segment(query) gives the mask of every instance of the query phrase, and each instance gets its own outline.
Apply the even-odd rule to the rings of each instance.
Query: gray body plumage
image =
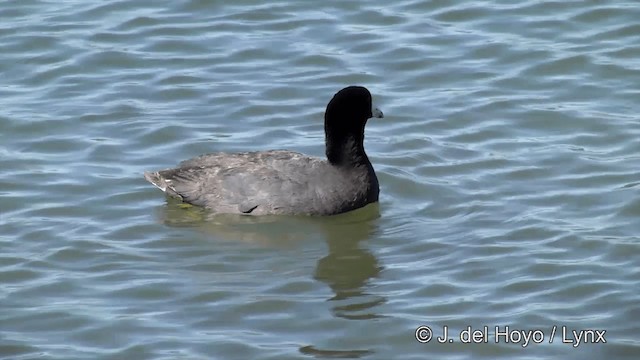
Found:
[[[364,127],[367,119],[373,116],[382,117],[382,113],[376,109],[372,110],[371,97],[367,89],[359,87],[348,87],[337,93],[329,104],[325,116],[326,141],[328,160],[308,156],[295,152],[280,150],[256,152],[206,154],[180,163],[178,167],[155,172],[145,172],[145,178],[168,195],[189,203],[207,208],[216,213],[231,213],[256,215],[279,214],[331,215],[346,212],[378,201],[379,187],[376,175],[363,147]],[[367,110],[360,109],[367,103]]]
[[[303,155],[295,152],[275,150],[271,151],[238,153],[233,154],[221,153],[207,154],[181,163],[178,168],[145,173],[145,178],[169,195],[191,204],[206,207],[218,213],[240,213],[256,215],[283,214],[330,215],[352,210],[378,200],[378,183],[372,168],[368,170],[367,166],[347,167],[332,166],[328,161]]]

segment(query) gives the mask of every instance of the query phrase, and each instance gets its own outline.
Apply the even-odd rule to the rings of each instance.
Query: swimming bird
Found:
[[[383,118],[383,113],[372,105],[372,96],[364,86],[349,86],[337,92],[327,105],[324,118],[326,160],[290,151],[280,150],[234,153],[215,153],[203,155],[181,162],[178,167],[154,172],[145,172],[143,177],[168,195],[190,204],[204,207],[215,213],[262,215],[272,214],[285,215],[332,215],[347,212],[378,201],[379,195],[379,183],[372,165],[364,150],[364,131],[368,118]]]

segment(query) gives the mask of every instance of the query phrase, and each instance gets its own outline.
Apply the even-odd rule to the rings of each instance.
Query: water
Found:
[[[564,1],[386,2],[246,2],[234,5],[201,1],[23,1],[0,3],[0,339],[0,359],[303,359],[307,358],[440,359],[637,359],[640,355],[640,219],[640,90],[640,9],[635,2]],[[322,112],[335,91],[349,84],[367,85],[386,118],[370,122],[365,145],[381,182],[381,205],[329,219],[212,217],[205,212],[169,201],[142,178],[142,171],[174,166],[178,161],[208,152],[284,148],[323,156]],[[605,330],[606,344],[562,344],[561,327],[571,330]],[[495,326],[543,334],[542,344],[495,342]],[[421,325],[430,326],[438,337],[446,325],[454,343],[419,343],[413,334]],[[486,344],[463,344],[458,335],[469,326],[474,330],[489,329]],[[554,325],[558,332],[549,344]]]

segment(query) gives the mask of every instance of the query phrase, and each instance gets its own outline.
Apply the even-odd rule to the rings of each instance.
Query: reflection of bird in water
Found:
[[[377,258],[361,245],[374,230],[379,211],[377,204],[345,214],[329,217],[292,217],[272,216],[252,217],[246,216],[213,214],[199,207],[189,207],[177,201],[170,201],[167,206],[161,209],[160,220],[168,226],[177,227],[191,227],[219,238],[250,243],[254,245],[273,247],[294,247],[303,240],[314,236],[327,242],[329,253],[317,262],[314,278],[328,285],[335,295],[328,300],[341,302],[334,307],[335,316],[351,318],[369,318],[379,316],[374,314],[362,314],[362,312],[384,302],[384,300],[367,294],[365,288],[369,279],[377,277],[382,268],[378,263]]]
[[[331,253],[325,257],[319,260],[315,275],[315,278],[328,284],[336,294],[331,300],[341,300],[356,296],[360,296],[364,294],[362,288],[370,278],[377,276],[380,270],[377,264],[376,258],[369,252],[358,248],[346,249],[342,252],[336,253]]]
[[[383,267],[379,263],[378,259],[367,249],[367,241],[376,230],[379,209],[377,204],[345,214],[328,217],[287,217],[279,216],[253,217],[234,215],[213,215],[198,207],[186,208],[178,202],[170,201],[160,214],[161,221],[168,226],[177,227],[191,227],[199,231],[210,234],[218,240],[239,241],[261,246],[278,248],[285,247],[289,248],[317,242],[312,240],[326,241],[328,248],[328,254],[317,261],[313,278],[327,285],[335,293],[327,299],[331,305],[331,312],[335,317],[345,320],[364,320],[382,317],[375,312],[376,306],[387,302],[385,297],[368,292],[369,281],[378,276]],[[356,358],[370,355],[374,351],[366,349],[334,349],[320,348],[314,344],[300,346],[299,351],[305,355],[335,358]]]
[[[377,277],[382,268],[378,263],[377,258],[365,248],[363,248],[361,242],[369,237],[373,229],[371,221],[355,224],[345,224],[331,228],[327,241],[329,248],[329,254],[318,261],[314,278],[327,284],[336,295],[328,300],[340,302],[333,307],[334,314],[339,317],[351,319],[365,319],[380,317],[372,311],[375,306],[386,302],[384,298],[366,293],[366,285],[370,279]]]

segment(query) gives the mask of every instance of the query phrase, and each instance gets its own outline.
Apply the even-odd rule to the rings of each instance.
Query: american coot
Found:
[[[379,193],[378,179],[364,149],[364,130],[367,120],[372,117],[383,118],[383,113],[372,105],[372,96],[366,88],[358,86],[349,86],[336,93],[327,106],[325,114],[325,136],[327,160],[303,155],[295,152],[280,150],[256,152],[206,154],[180,163],[179,167],[155,172],[145,172],[145,178],[165,193],[191,204],[205,207],[216,213],[229,213],[259,215],[280,214],[333,215],[353,210],[378,201]]]

